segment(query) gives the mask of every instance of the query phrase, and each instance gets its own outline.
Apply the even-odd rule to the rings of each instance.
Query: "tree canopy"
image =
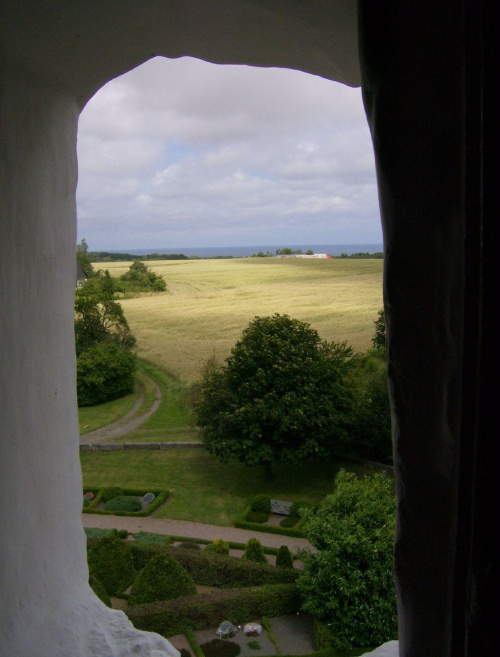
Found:
[[[93,275],[94,272],[91,260],[91,257],[88,251],[88,245],[84,237],[76,247],[76,257],[77,261],[81,266],[83,271],[88,277]]]
[[[155,273],[150,269],[140,260],[134,260],[125,274],[121,275],[116,286],[120,291],[164,291],[166,288],[166,283],[162,276]]]
[[[196,408],[198,424],[203,428],[204,444],[209,451],[224,461],[236,459],[250,466],[263,464],[269,475],[273,461],[299,462],[310,457],[324,457],[344,446],[348,438],[349,415],[352,404],[350,390],[343,385],[343,378],[349,369],[353,354],[352,349],[344,343],[324,342],[310,325],[285,315],[276,314],[270,317],[256,317],[243,332],[224,365],[218,366],[213,364],[205,369]]]
[[[90,347],[102,342],[114,342],[118,347],[129,349],[135,345],[135,339],[130,330],[121,306],[114,298],[114,285],[113,280],[108,271],[104,272],[100,270],[84,282],[75,292],[75,339],[77,356]]]
[[[324,500],[317,511],[304,510],[303,531],[317,551],[301,554],[306,569],[299,574],[298,585],[304,599],[303,609],[325,623],[329,628],[333,647],[340,650],[348,650],[353,646],[374,646],[396,638],[397,634],[396,600],[393,579],[393,548],[395,527],[396,505],[391,481],[385,474],[376,474],[359,480],[354,474],[340,470],[335,482],[335,492]]]
[[[375,334],[372,340],[373,347],[380,350],[385,354],[386,344],[385,316],[384,310],[380,310],[377,317],[377,320],[374,321],[375,329]]]

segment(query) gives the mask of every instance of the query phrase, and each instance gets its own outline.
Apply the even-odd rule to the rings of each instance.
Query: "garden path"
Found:
[[[154,385],[155,391],[155,398],[153,403],[149,409],[143,414],[136,416],[144,401],[144,388],[141,386],[139,395],[131,410],[117,421],[93,431],[80,436],[80,444],[104,444],[110,442],[112,439],[120,437],[130,433],[145,422],[157,409],[161,401],[162,396],[160,388],[154,380],[148,377],[149,381]]]
[[[310,543],[307,539],[242,529],[231,527],[225,527],[196,522],[181,520],[164,519],[149,517],[138,517],[105,515],[82,513],[82,525],[87,528],[108,528],[125,529],[131,533],[142,531],[165,535],[180,536],[188,538],[196,538],[210,540],[221,539],[244,544],[251,538],[258,538],[263,546],[277,548],[286,544],[293,553],[302,548],[308,548],[314,551]]]

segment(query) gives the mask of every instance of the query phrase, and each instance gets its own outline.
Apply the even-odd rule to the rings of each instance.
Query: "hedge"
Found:
[[[294,584],[276,584],[232,590],[224,590],[209,594],[198,594],[168,601],[156,602],[130,607],[125,611],[135,627],[139,629],[156,632],[166,637],[185,633],[188,627],[199,630],[217,627],[223,619],[230,620],[234,625],[246,623],[249,618],[272,617],[299,612],[302,600],[297,588]]]
[[[251,505],[248,505],[240,516],[236,520],[233,527],[263,532],[301,538],[306,537],[300,528],[303,523],[302,519],[292,528],[287,528],[271,525],[260,524],[246,521],[246,517],[251,511]]]
[[[96,495],[90,506],[83,509],[84,513],[100,514],[105,515],[127,516],[142,517],[151,515],[156,509],[168,499],[169,495],[169,491],[165,490],[161,491],[157,491],[132,489],[123,489],[123,495],[141,497],[151,491],[155,496],[155,500],[143,510],[134,512],[126,511],[109,511],[97,508],[99,504],[103,499],[103,494],[106,489],[100,489]],[[95,493],[95,489],[86,488],[83,493],[90,491]]]
[[[195,657],[205,657],[203,652],[200,647],[196,639],[193,629],[190,626],[185,629],[185,635],[194,653]]]
[[[129,542],[133,557],[135,569],[140,570],[147,564],[152,557],[158,554],[166,554],[176,559],[190,574],[197,584],[222,588],[236,588],[266,584],[294,583],[299,575],[295,569],[277,568],[268,564],[261,564],[236,557],[219,555],[211,552],[187,550],[170,546],[149,545],[141,543]]]

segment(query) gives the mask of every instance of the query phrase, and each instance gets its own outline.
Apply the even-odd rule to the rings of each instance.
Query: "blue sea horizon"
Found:
[[[161,254],[183,254],[189,257],[196,256],[203,258],[228,257],[249,257],[259,252],[275,254],[277,249],[289,247],[294,250],[301,249],[304,253],[310,249],[317,253],[326,253],[333,256],[339,256],[344,253],[348,255],[362,252],[375,253],[383,251],[383,243],[367,243],[365,244],[332,244],[264,245],[242,246],[200,247],[173,247],[141,249],[136,248],[128,249],[100,249],[112,253],[127,253],[140,256],[156,253]]]

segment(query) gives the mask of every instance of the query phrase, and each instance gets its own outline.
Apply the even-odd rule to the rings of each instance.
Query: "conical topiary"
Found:
[[[135,575],[132,553],[129,545],[116,534],[112,534],[97,540],[90,548],[88,554],[89,573],[97,578],[101,583],[109,595],[121,592],[124,590],[133,582]]]
[[[128,601],[130,605],[143,604],[149,602],[174,599],[180,597],[195,594],[197,590],[193,579],[180,563],[171,557],[163,554],[158,554],[150,560],[139,574],[134,582]]]
[[[293,562],[291,554],[289,549],[287,545],[282,545],[279,549],[277,554],[276,561],[276,566],[288,568],[293,568]]]
[[[268,563],[262,546],[259,540],[255,538],[251,538],[246,543],[244,552],[243,559],[251,560],[260,563]]]

